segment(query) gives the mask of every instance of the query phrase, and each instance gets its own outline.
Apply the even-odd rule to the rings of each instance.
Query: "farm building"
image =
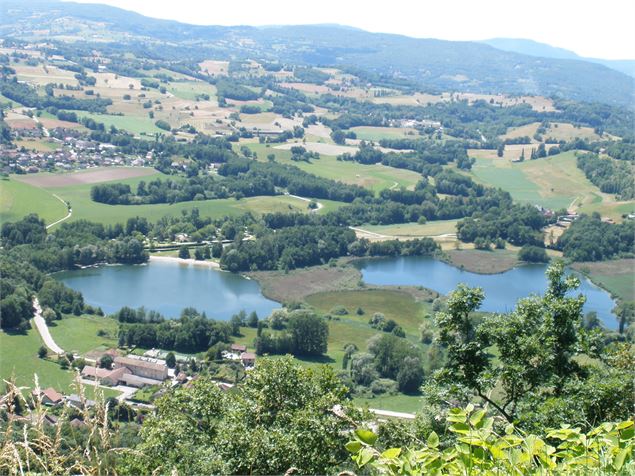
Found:
[[[41,397],[42,404],[49,406],[55,406],[61,404],[63,401],[63,395],[58,392],[54,388],[50,387],[46,389],[41,391],[38,396],[35,391],[33,393],[34,397]]]
[[[128,357],[116,357],[114,360],[114,368],[117,369],[123,367],[127,368],[133,375],[150,379],[162,381],[168,378],[168,368],[165,364],[146,361],[147,360],[136,359]]]

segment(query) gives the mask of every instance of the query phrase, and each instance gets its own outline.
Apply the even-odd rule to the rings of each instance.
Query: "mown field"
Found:
[[[514,163],[506,159],[478,157],[470,173],[474,179],[483,184],[501,188],[510,192],[515,200],[526,203],[537,204],[551,209],[576,208],[582,212],[599,211],[602,215],[620,219],[621,214],[631,210],[635,202],[619,202],[612,196],[603,193],[585,177],[582,171],[577,168],[575,152],[570,151],[541,159]]]
[[[363,225],[362,229],[375,233],[392,237],[421,237],[443,235],[456,233],[456,225],[459,220],[441,220],[431,221],[424,224],[411,223],[388,225]]]
[[[273,147],[267,147],[267,144],[250,143],[244,144],[257,154],[259,160],[266,161],[269,154],[273,154],[278,162],[292,164],[303,170],[325,178],[336,180],[346,183],[359,185],[377,192],[383,189],[394,187],[412,188],[421,179],[421,175],[411,171],[389,167],[380,164],[372,165],[365,165],[353,162],[338,161],[334,156],[321,155],[321,159],[310,162],[296,162],[290,160],[292,153],[287,150],[277,149]]]
[[[383,139],[394,139],[410,137],[416,137],[417,135],[416,131],[410,128],[384,127],[359,126],[351,128],[351,129],[356,135],[358,139],[376,141]]]
[[[115,128],[125,130],[134,134],[143,134],[165,133],[167,132],[155,126],[155,121],[158,119],[150,119],[147,114],[143,115],[139,114],[135,115],[122,115],[124,116],[93,113],[88,113],[84,111],[75,111],[79,119],[80,118],[87,117],[92,119],[99,123],[103,123],[107,129],[114,125]]]
[[[55,186],[40,188],[18,181],[20,177],[0,181],[0,220],[5,221],[15,220],[29,213],[36,213],[43,217],[48,224],[66,216],[66,207],[53,194],[70,203],[73,211],[70,221],[85,219],[106,224],[124,223],[129,218],[137,216],[144,217],[153,222],[165,216],[179,216],[183,210],[199,209],[202,216],[216,218],[248,212],[259,214],[275,212],[308,212],[308,202],[292,197],[283,195],[275,196],[250,197],[239,200],[227,199],[184,202],[173,204],[119,205],[109,205],[92,201],[90,191],[94,183],[83,183],[64,186]],[[125,179],[117,179],[116,182],[128,184],[134,189],[141,180],[146,181],[165,176],[157,171],[150,175]],[[320,202],[325,206],[318,213],[323,213],[341,206],[341,202],[325,200]],[[57,174],[42,174],[38,177],[65,177]],[[30,180],[36,179],[37,175],[29,175]]]
[[[60,200],[54,197],[52,192],[20,182],[12,178],[0,180],[0,223],[17,220],[26,215],[33,213],[37,213],[48,224],[52,223],[59,219],[64,217],[67,213],[67,208]]]
[[[118,342],[117,337],[118,324],[116,320],[105,317],[85,315],[80,317],[72,316],[68,316],[63,319],[58,321],[54,321],[53,325],[49,326],[50,332],[56,343],[63,349],[68,352],[83,354],[96,349],[105,349],[116,347]],[[105,331],[107,335],[103,336],[98,336],[98,331]]]

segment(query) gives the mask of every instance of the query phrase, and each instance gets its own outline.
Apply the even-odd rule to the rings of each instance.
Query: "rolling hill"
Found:
[[[6,0],[0,6],[0,38],[35,40],[72,40],[87,43],[136,45],[146,55],[177,59],[201,60],[206,58],[231,59],[255,58],[310,65],[352,67],[397,80],[406,80],[427,91],[448,91],[486,93],[531,94],[626,106],[633,106],[635,79],[602,65],[577,59],[545,58],[501,50],[482,43],[418,39],[399,35],[372,33],[357,29],[335,25],[310,25],[263,27],[238,26],[234,27],[187,25],[179,22],[155,19],[109,6],[44,0]]]

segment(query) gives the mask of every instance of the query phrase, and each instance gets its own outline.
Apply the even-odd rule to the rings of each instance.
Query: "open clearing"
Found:
[[[57,344],[67,352],[75,352],[82,355],[98,348],[106,349],[116,347],[118,342],[117,338],[118,324],[115,319],[99,316],[84,315],[80,317],[72,316],[65,317],[61,320],[55,321],[49,328],[51,335]],[[105,331],[107,335],[101,337],[96,334],[101,330]]]
[[[359,227],[365,230],[382,235],[398,238],[412,238],[452,234],[456,234],[456,225],[459,220],[439,220],[427,222],[425,224],[411,223],[388,225],[366,225]]]
[[[157,175],[158,173],[155,169],[147,167],[114,167],[106,168],[92,169],[69,173],[55,174],[49,174],[45,173],[34,175],[19,176],[18,180],[42,188],[48,188],[65,187],[75,185],[92,184],[110,181],[123,180],[130,178]]]
[[[295,146],[303,146],[307,151],[316,152],[320,154],[334,156],[340,155],[345,153],[354,154],[359,150],[357,147],[333,144],[314,142],[298,143],[287,143],[275,146],[274,148],[282,150],[289,150]]]

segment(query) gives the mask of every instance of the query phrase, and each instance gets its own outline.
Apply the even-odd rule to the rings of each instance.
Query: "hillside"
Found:
[[[353,67],[391,79],[411,81],[418,87],[430,92],[450,90],[461,92],[486,93],[530,94],[631,106],[633,100],[634,78],[601,65],[574,59],[542,58],[501,50],[477,42],[455,42],[430,39],[417,39],[398,35],[371,33],[347,27],[329,25],[266,27],[262,28],[248,27],[194,26],[172,21],[154,19],[113,7],[52,1],[25,2],[10,0],[0,5],[0,36],[21,39],[72,39],[81,42],[137,43],[148,56],[176,57],[202,60],[210,56],[237,59],[257,58],[311,65]],[[181,42],[177,49],[171,42]]]
[[[629,75],[635,77],[635,60],[610,60],[595,58],[581,57],[574,52],[566,49],[552,46],[547,44],[525,39],[507,38],[495,38],[482,41],[482,43],[489,45],[500,50],[534,56],[547,58],[579,60],[586,61],[603,65],[615,70]]]

